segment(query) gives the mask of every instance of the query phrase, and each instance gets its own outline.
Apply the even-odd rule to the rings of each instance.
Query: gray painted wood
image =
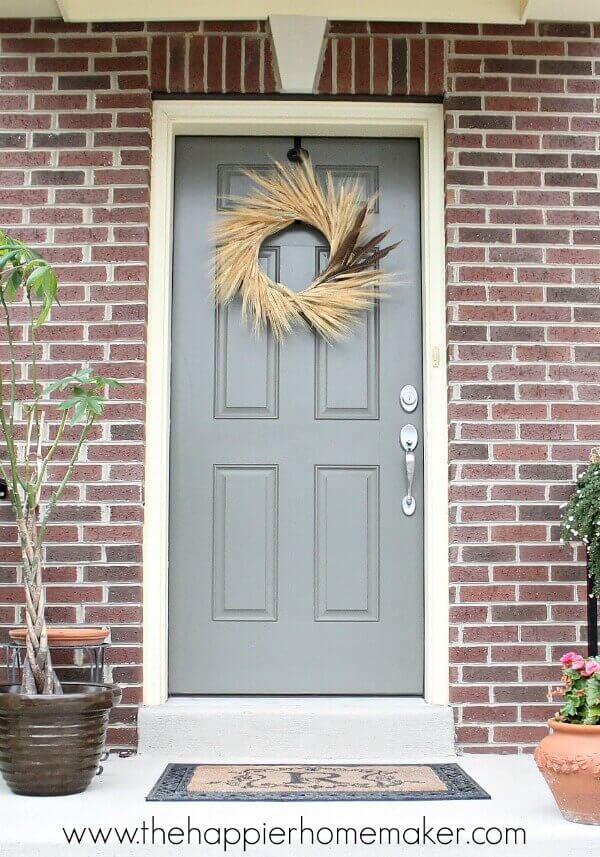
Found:
[[[279,345],[267,331],[256,339],[241,322],[239,304],[215,310],[210,293],[211,224],[230,196],[249,190],[245,167],[269,168],[269,156],[284,160],[290,139],[179,137],[176,146],[173,285],[169,609],[169,688],[171,694],[423,694],[423,561],[422,408],[405,415],[399,403],[400,388],[410,382],[421,392],[421,344],[419,146],[416,140],[305,139],[319,174],[331,169],[338,180],[359,178],[367,194],[380,190],[376,228],[392,227],[392,238],[403,242],[383,263],[398,280],[376,310],[369,311],[350,339],[330,346],[307,330],[298,329]],[[277,235],[262,248],[261,261],[273,275],[300,291],[327,258],[323,237],[299,224]],[[400,508],[407,484],[398,431],[408,421],[419,429],[415,486],[418,513],[407,519]]]

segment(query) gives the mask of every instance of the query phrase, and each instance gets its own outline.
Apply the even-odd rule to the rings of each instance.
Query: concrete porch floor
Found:
[[[540,857],[600,857],[600,828],[576,825],[563,821],[530,756],[465,756],[455,760],[493,796],[489,801],[290,803],[145,803],[145,796],[167,763],[192,759],[154,756],[136,756],[122,759],[112,756],[86,794],[61,798],[29,798],[13,796],[2,782],[0,786],[0,856],[5,857],[65,857],[69,855],[176,855],[188,850],[182,845],[156,844],[67,845],[61,828],[130,827],[154,823],[164,828],[179,826],[186,830],[189,816],[196,827],[222,826],[237,827],[296,827],[302,814],[305,827],[419,827],[425,815],[428,826],[506,828],[524,827],[526,834],[526,845],[422,845],[400,848],[386,845],[320,846],[254,845],[245,852],[266,857],[273,855],[332,854],[348,855],[399,854],[440,854],[462,857],[472,853],[510,857],[520,853]],[[223,854],[222,845],[192,845],[194,854]],[[226,854],[242,854],[242,848],[229,846]]]

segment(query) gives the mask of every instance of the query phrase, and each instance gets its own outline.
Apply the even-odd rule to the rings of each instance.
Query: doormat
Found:
[[[403,765],[240,765],[214,764],[168,764],[147,797],[146,801],[386,801],[490,799],[489,795],[457,764]]]

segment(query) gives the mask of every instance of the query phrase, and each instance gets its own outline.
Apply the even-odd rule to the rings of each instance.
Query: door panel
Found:
[[[213,590],[214,604],[213,619],[241,621],[251,619],[277,621],[277,584],[278,564],[277,467],[233,466],[215,466],[214,472],[213,501]]]
[[[315,165],[315,170],[317,177],[325,187],[328,173],[332,178],[335,186],[342,184],[352,186],[357,183],[361,191],[361,199],[364,203],[379,192],[379,165],[361,166],[331,163],[326,165]],[[379,202],[376,198],[372,212],[377,213],[379,209]]]
[[[372,309],[361,313],[356,327],[351,336],[332,345],[321,337],[315,337],[315,385],[316,419],[377,419],[379,414],[379,307],[377,303]],[[327,260],[327,248],[318,248],[316,274],[322,270]]]
[[[241,306],[238,301],[225,306],[220,305],[215,308],[216,325],[215,338],[215,376],[214,411],[215,419],[234,418],[276,419],[278,414],[279,358],[279,345],[269,329],[262,337],[250,336],[242,319]],[[272,278],[278,278],[279,269],[277,248],[265,248],[259,256],[263,269]]]
[[[176,148],[173,279],[169,612],[169,688],[171,693],[366,694],[422,694],[423,685],[423,544],[422,441],[416,449],[416,515],[407,518],[400,507],[407,480],[398,432],[410,421],[422,436],[421,408],[409,415],[402,411],[398,393],[407,382],[421,389],[421,313],[419,147],[417,140],[304,139],[321,181],[331,171],[335,182],[360,182],[366,197],[380,189],[374,230],[392,229],[390,239],[402,243],[383,263],[396,280],[378,306],[366,313],[348,338],[332,345],[299,327],[278,344],[268,330],[256,337],[242,322],[239,302],[215,309],[210,290],[211,227],[218,212],[252,188],[245,169],[271,170],[271,158],[285,160],[289,138],[178,138]],[[261,262],[272,276],[300,291],[326,262],[328,250],[318,232],[296,224],[274,236],[261,248]]]
[[[315,471],[315,519],[316,621],[355,621],[359,620],[378,621],[379,617],[379,476],[378,467],[318,467]]]

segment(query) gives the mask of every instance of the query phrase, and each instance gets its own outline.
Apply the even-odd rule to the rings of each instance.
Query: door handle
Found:
[[[400,434],[400,444],[405,452],[405,461],[407,485],[407,492],[402,501],[402,507],[403,511],[406,516],[412,516],[416,509],[416,501],[412,493],[415,469],[415,450],[418,444],[418,433],[416,428],[412,424],[408,424],[402,427]]]

